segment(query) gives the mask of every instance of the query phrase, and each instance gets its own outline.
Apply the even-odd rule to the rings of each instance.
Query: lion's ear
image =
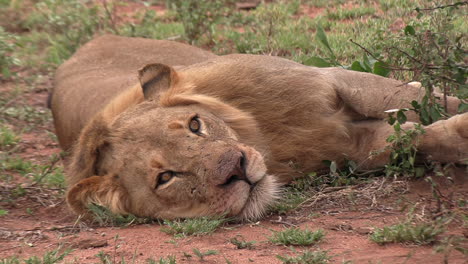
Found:
[[[128,195],[124,187],[120,183],[117,175],[106,175],[104,176],[94,176],[81,180],[70,188],[67,194],[67,201],[72,210],[79,214],[87,214],[88,210],[88,206],[91,202],[106,207],[115,214],[127,214],[127,209]]]
[[[103,116],[99,114],[94,118],[83,128],[77,141],[72,150],[70,164],[67,173],[67,180],[69,187],[84,179],[98,174],[97,166],[100,158],[108,145],[107,139],[109,134],[109,127],[108,123]]]
[[[161,93],[166,91],[177,82],[178,78],[176,71],[171,67],[167,65],[157,63],[155,64],[150,64],[145,66],[139,70],[139,75],[138,75],[145,99],[148,100],[153,100],[158,98]]]

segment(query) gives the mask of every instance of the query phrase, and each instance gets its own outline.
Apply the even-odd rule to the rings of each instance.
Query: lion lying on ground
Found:
[[[57,70],[51,104],[56,131],[61,147],[72,152],[67,174],[68,185],[67,202],[76,213],[86,213],[88,203],[99,203],[116,213],[158,218],[171,218],[226,214],[244,219],[255,219],[261,216],[278,195],[279,186],[305,173],[324,169],[323,160],[333,160],[341,165],[346,159],[355,161],[361,170],[382,166],[388,161],[387,138],[394,130],[383,120],[386,116],[385,110],[408,107],[411,100],[421,100],[425,90],[415,85],[405,85],[398,81],[369,74],[334,68],[317,68],[305,66],[279,57],[240,54],[220,56],[177,42],[120,37],[107,35],[95,39],[84,46]],[[421,157],[446,162],[460,162],[468,157],[468,112],[425,127],[426,132],[417,139]],[[449,97],[448,104],[449,112],[456,115],[459,99]],[[402,127],[411,129],[414,123],[408,122]],[[380,149],[380,154],[369,154]]]

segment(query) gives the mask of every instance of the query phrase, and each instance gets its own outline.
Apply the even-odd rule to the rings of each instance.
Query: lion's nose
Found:
[[[232,163],[231,168],[225,177],[225,178],[224,182],[219,186],[227,186],[237,181],[241,180],[251,184],[246,174],[246,169],[247,161],[245,153],[241,151],[232,156],[232,160],[231,158]]]

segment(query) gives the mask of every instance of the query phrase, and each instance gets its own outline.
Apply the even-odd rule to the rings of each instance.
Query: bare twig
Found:
[[[468,1],[463,1],[461,2],[457,2],[453,4],[443,5],[430,8],[419,8],[413,9],[418,12],[423,11],[432,11],[438,9],[442,9],[450,7],[457,7],[465,5],[468,5]]]
[[[369,55],[376,60],[384,63],[383,61],[377,58],[374,54],[364,47],[358,43],[354,41],[352,40],[354,39],[350,39],[349,41],[354,44],[356,45],[363,50]]]
[[[55,158],[51,161],[50,165],[45,168],[41,173],[38,179],[36,180],[30,185],[27,187],[31,187],[36,185],[42,181],[44,177],[46,177],[53,169],[57,163],[60,159],[60,156],[56,156],[58,157],[53,157]]]
[[[118,34],[117,26],[116,25],[116,21],[114,19],[115,14],[109,9],[107,2],[107,0],[102,0],[102,3],[107,16],[109,18],[111,25],[113,31]],[[111,10],[114,11],[114,8]]]

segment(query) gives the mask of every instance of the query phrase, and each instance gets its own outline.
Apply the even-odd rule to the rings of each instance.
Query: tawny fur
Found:
[[[52,108],[56,130],[61,146],[66,150],[73,149],[67,177],[70,187],[67,199],[73,210],[82,214],[88,202],[101,203],[117,213],[131,213],[143,216],[170,218],[230,213],[245,219],[259,218],[278,195],[279,183],[286,183],[304,173],[326,169],[323,160],[335,160],[340,166],[346,159],[355,161],[362,170],[382,166],[388,161],[388,144],[385,139],[394,131],[383,119],[387,116],[384,110],[409,107],[411,101],[422,99],[425,90],[416,84],[405,84],[398,81],[369,74],[334,68],[316,68],[304,66],[278,57],[247,55],[229,55],[219,57],[193,47],[173,42],[105,36],[92,41],[79,50],[72,58],[59,68],[52,97]],[[444,162],[464,163],[468,156],[468,114],[464,113],[426,127],[426,133],[418,138],[418,146],[423,157]],[[247,159],[247,181],[256,182],[248,188],[246,183],[224,186],[231,175],[229,171],[239,165],[239,152]],[[169,169],[181,174],[156,189],[157,176]],[[188,125],[193,118],[199,118],[205,134],[191,133]],[[455,115],[460,99],[448,97],[448,111]],[[418,118],[411,114],[405,128],[411,128]],[[381,151],[378,156],[369,153]]]

